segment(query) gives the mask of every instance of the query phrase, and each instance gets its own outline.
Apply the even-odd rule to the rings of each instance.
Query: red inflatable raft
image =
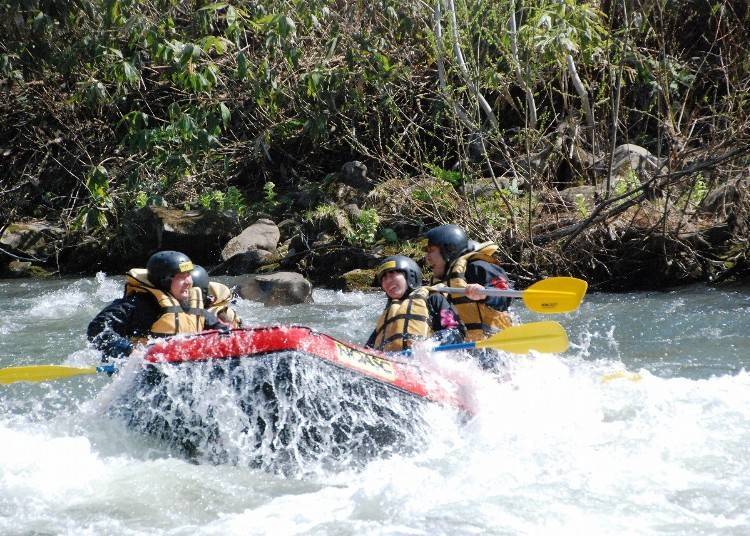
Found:
[[[419,366],[415,361],[354,345],[301,326],[244,328],[226,333],[208,332],[195,336],[162,340],[148,347],[144,357],[146,364],[111,407],[110,412],[126,420],[128,425],[156,437],[196,459],[220,463],[237,463],[289,473],[305,472],[320,467],[350,466],[377,457],[419,448],[429,436],[429,427],[424,418],[424,409],[436,403],[457,409],[456,415],[466,414],[455,385]]]

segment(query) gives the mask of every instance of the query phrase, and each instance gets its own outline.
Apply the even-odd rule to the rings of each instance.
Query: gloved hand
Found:
[[[124,338],[117,338],[107,345],[106,356],[109,358],[120,358],[129,356],[133,350],[133,345],[128,339]]]
[[[231,332],[231,327],[227,324],[220,322],[220,323],[215,329],[222,335],[229,335]]]

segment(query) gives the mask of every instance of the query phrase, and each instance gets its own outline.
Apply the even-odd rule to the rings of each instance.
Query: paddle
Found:
[[[603,383],[607,383],[619,379],[625,379],[633,382],[637,382],[641,380],[642,376],[638,373],[633,373],[625,371],[617,371],[602,376],[601,381]]]
[[[40,382],[81,375],[89,375],[99,373],[113,374],[117,370],[114,364],[107,364],[95,367],[76,367],[52,365],[39,365],[12,367],[0,369],[0,384],[9,384],[22,381],[31,382]]]
[[[432,351],[445,351],[480,348],[491,348],[517,354],[525,354],[532,350],[548,353],[555,353],[564,352],[568,347],[568,340],[565,330],[559,323],[552,321],[544,321],[525,324],[509,327],[485,340],[474,342],[444,345],[436,347]],[[411,354],[410,350],[406,350],[400,354],[407,355]]]
[[[518,290],[487,288],[483,290],[485,295],[515,298],[522,298],[526,307],[533,311],[546,314],[571,312],[578,308],[587,290],[587,281],[571,277],[551,277],[536,282],[524,290]],[[431,290],[453,294],[465,294],[466,289],[462,287],[454,287],[432,286]]]

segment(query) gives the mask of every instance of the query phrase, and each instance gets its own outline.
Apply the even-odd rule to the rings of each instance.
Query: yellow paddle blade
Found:
[[[40,382],[81,375],[88,375],[97,373],[96,367],[76,367],[49,365],[40,365],[36,366],[23,366],[0,369],[0,384],[9,384],[22,381],[31,382]]]
[[[525,354],[532,350],[547,353],[555,353],[564,352],[568,347],[568,339],[565,330],[559,323],[552,321],[544,321],[518,325],[507,328],[488,339],[476,343],[476,348],[494,348],[512,353]]]
[[[553,277],[538,281],[523,291],[522,298],[525,305],[531,310],[542,313],[562,313],[574,311],[579,307],[587,290],[587,281],[571,277]]]
[[[601,381],[603,383],[607,383],[619,379],[625,379],[633,382],[637,382],[641,380],[642,376],[637,373],[633,373],[625,371],[617,371],[602,376]]]

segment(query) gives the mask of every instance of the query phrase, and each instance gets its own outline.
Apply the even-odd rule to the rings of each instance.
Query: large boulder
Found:
[[[624,186],[629,189],[646,181],[652,176],[666,171],[664,158],[660,159],[643,147],[633,144],[624,144],[615,148],[612,158],[612,172],[610,180],[610,191],[614,191],[619,182],[630,182]],[[606,190],[606,180],[600,186],[601,191]],[[608,167],[608,161],[601,161],[599,165]]]
[[[371,269],[354,269],[342,274],[337,281],[335,288],[339,288],[345,291],[349,292],[353,291],[372,290],[374,289],[373,284],[375,279],[376,271]]]
[[[0,235],[0,277],[43,277],[51,274],[41,266],[46,266],[57,269],[58,253],[61,249],[63,244],[64,230],[44,222],[25,222],[23,223],[11,223],[5,227]]]
[[[231,239],[224,247],[221,253],[221,260],[226,261],[239,254],[243,254],[253,250],[262,250],[272,254],[276,249],[280,239],[280,231],[277,225],[272,221],[268,219],[260,219],[246,228],[237,236]]]
[[[735,212],[736,205],[742,197],[742,192],[748,191],[750,187],[750,179],[739,180],[735,179],[721,184],[707,194],[701,202],[700,207],[701,212],[713,215],[720,218],[725,218],[729,215]]]
[[[251,276],[241,282],[239,286],[239,294],[244,299],[262,302],[265,306],[286,305],[305,303],[312,303],[312,284],[299,273],[291,272],[276,272],[278,273]]]
[[[63,229],[44,222],[27,222],[23,223],[11,223],[0,233],[0,246],[3,250],[12,252],[27,261],[34,261],[43,262],[55,255],[56,251],[61,245],[61,241],[65,233]]]
[[[149,206],[130,213],[126,216],[123,226],[123,256],[127,261],[142,262],[152,253],[159,250],[177,250],[185,253],[195,262],[202,264],[215,264],[222,250],[222,246],[238,229],[238,220],[233,214],[198,210],[188,211],[165,207]]]
[[[365,164],[357,160],[344,163],[340,172],[342,182],[360,191],[367,191],[371,189],[373,184],[368,175],[368,170]]]

